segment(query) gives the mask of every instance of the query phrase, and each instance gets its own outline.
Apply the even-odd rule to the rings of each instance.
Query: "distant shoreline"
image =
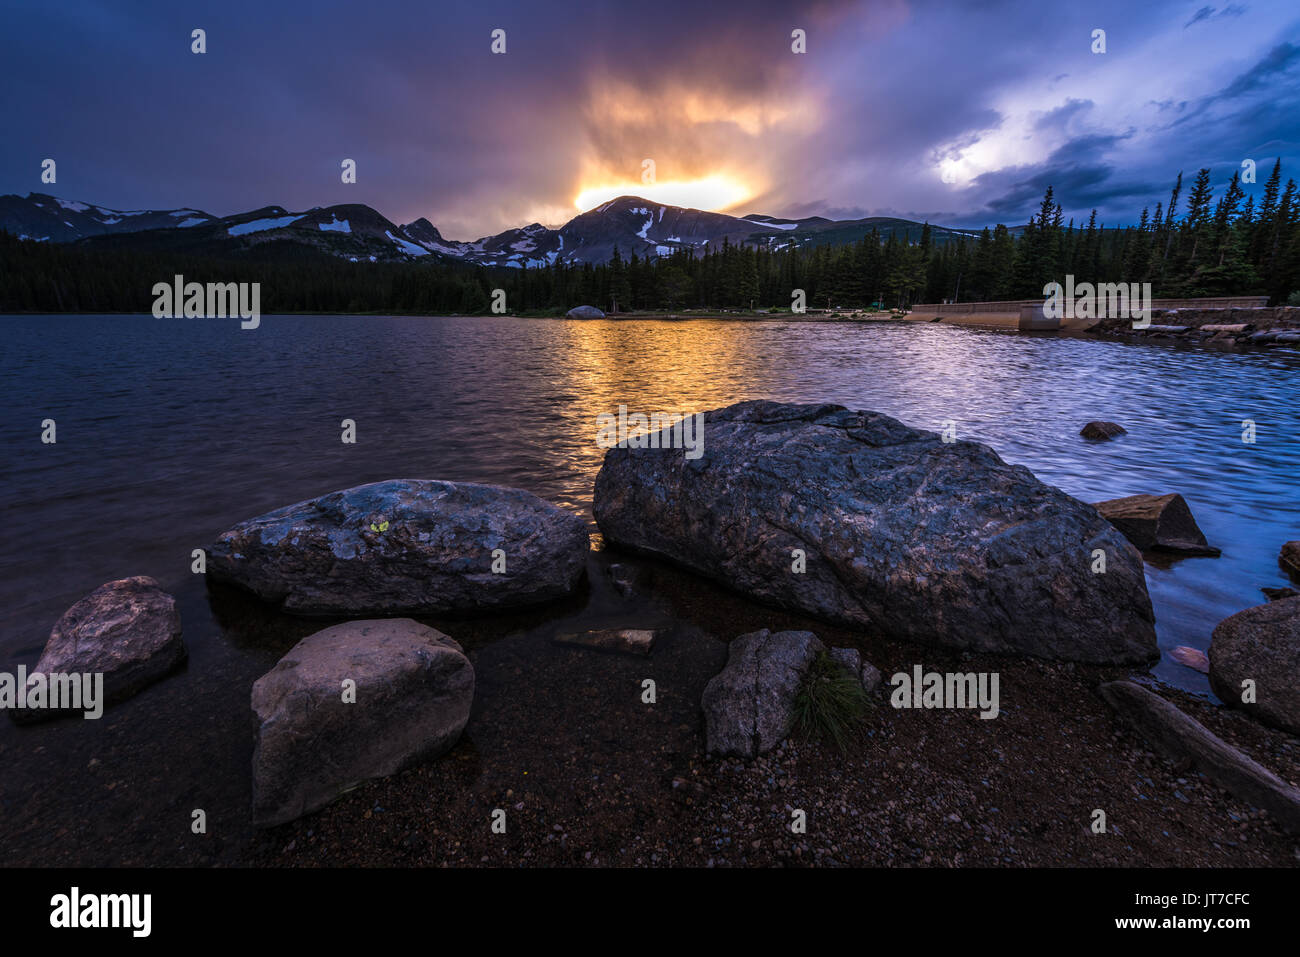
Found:
[[[809,311],[803,314],[761,311],[729,312],[719,311],[695,313],[687,312],[653,312],[640,311],[607,315],[603,319],[616,321],[659,320],[685,321],[699,319],[716,320],[869,321],[893,322],[916,321],[904,316],[892,316],[887,313]],[[586,319],[569,319],[562,315],[548,315],[535,312],[523,312],[499,314],[485,313],[412,313],[383,310],[371,311],[311,311],[267,311],[264,316],[306,316],[403,318],[538,319],[583,322],[603,321]],[[35,311],[31,312],[0,312],[0,317],[10,317],[56,315],[79,316],[138,316],[152,318],[149,313],[140,311]]]
[[[1129,320],[1105,319],[1049,330],[1020,330],[1017,324],[993,314],[962,314],[938,317],[928,314],[856,311],[808,311],[801,314],[760,310],[687,312],[641,311],[607,315],[602,319],[571,319],[565,316],[529,312],[501,314],[407,313],[384,311],[346,312],[302,311],[265,313],[264,318],[282,317],[444,319],[533,319],[541,321],[590,323],[605,321],[625,322],[648,321],[678,322],[701,321],[830,323],[851,324],[878,323],[959,326],[983,331],[1124,342],[1175,342],[1229,348],[1241,346],[1272,347],[1300,346],[1300,307],[1268,307],[1251,309],[1154,310],[1150,329],[1133,329]],[[144,312],[0,312],[0,318],[49,316],[153,318]]]

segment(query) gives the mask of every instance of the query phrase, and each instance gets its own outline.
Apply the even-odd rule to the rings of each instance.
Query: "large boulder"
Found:
[[[272,511],[228,530],[209,550],[208,575],[241,586],[297,615],[433,614],[493,611],[537,604],[570,594],[583,578],[589,542],[583,519],[522,490],[475,484],[425,480],[391,480],[339,491]]]
[[[609,449],[595,484],[594,513],[607,542],[667,558],[762,601],[922,644],[1092,662],[1147,662],[1159,656],[1140,554],[1090,506],[1036,479],[1026,467],[1008,465],[984,444],[943,441],[934,433],[912,429],[887,416],[830,405],[793,405],[755,400],[705,414],[703,456],[688,460],[680,449]],[[1105,554],[1104,574],[1095,572],[1099,551]]]
[[[102,703],[107,704],[127,698],[181,666],[186,658],[180,617],[174,598],[162,590],[155,578],[136,576],[105,583],[70,607],[58,620],[32,673],[46,675],[103,675]],[[16,721],[27,722],[57,716],[59,711],[29,708],[11,713]]]
[[[785,739],[791,729],[795,699],[810,664],[825,647],[811,632],[801,631],[772,632],[765,630],[736,637],[730,644],[727,664],[705,687],[702,701],[706,730],[706,746],[710,753],[751,758],[769,751]]]
[[[1141,494],[1095,503],[1095,508],[1124,534],[1138,549],[1178,553],[1183,555],[1216,557],[1221,554],[1220,549],[1208,545],[1205,537],[1197,525],[1185,500],[1177,492],[1159,496]]]
[[[344,791],[368,779],[390,775],[418,761],[442,754],[456,743],[468,719],[474,692],[474,670],[458,644],[445,634],[406,618],[349,622],[324,629],[303,639],[253,685],[251,701],[258,723],[253,762],[253,823],[263,827],[281,824],[323,807]]]
[[[1267,723],[1300,735],[1300,596],[1270,602],[1243,610],[1222,621],[1213,631],[1209,652],[1209,671],[1211,686],[1217,696],[1229,705],[1240,707]],[[1254,680],[1255,702],[1243,702],[1242,680]]]
[[[605,313],[598,308],[588,305],[582,305],[569,310],[566,314],[566,318],[571,319],[601,319],[605,318]]]

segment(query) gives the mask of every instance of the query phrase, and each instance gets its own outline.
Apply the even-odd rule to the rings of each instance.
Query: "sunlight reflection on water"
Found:
[[[1300,537],[1300,506],[1293,491],[1300,449],[1296,401],[1300,356],[1285,351],[1240,353],[986,332],[938,325],[772,322],[571,321],[489,318],[266,317],[257,332],[217,320],[156,320],[146,317],[24,317],[6,319],[6,349],[0,363],[6,479],[0,502],[9,532],[0,587],[5,654],[41,645],[60,612],[102,582],[128,574],[151,574],[169,588],[186,580],[190,552],[242,518],[338,488],[393,477],[426,477],[517,485],[589,516],[592,484],[604,452],[595,445],[596,416],[625,404],[634,411],[694,412],[753,398],[836,403],[888,413],[913,426],[937,430],[954,419],[960,436],[989,443],[1004,457],[1088,502],[1139,492],[1181,491],[1220,557],[1147,569],[1162,647],[1206,647],[1214,624],[1230,613],[1261,602],[1260,586],[1285,584],[1275,561],[1281,542]],[[1112,443],[1090,444],[1076,434],[1083,422],[1098,418],[1120,422],[1130,434]],[[1205,690],[1204,678],[1165,658],[1155,673],[1182,687]],[[58,420],[58,445],[41,446],[38,425],[46,417]],[[357,421],[358,445],[339,442],[343,418]],[[1242,419],[1258,423],[1258,443],[1241,442]]]

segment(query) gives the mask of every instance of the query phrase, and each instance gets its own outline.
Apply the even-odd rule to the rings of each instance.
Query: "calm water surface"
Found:
[[[54,622],[68,606],[107,580],[151,574],[180,601],[191,664],[152,693],[173,734],[202,736],[204,723],[246,719],[248,684],[277,657],[247,644],[238,626],[212,607],[202,577],[190,574],[191,553],[243,518],[336,489],[394,477],[422,477],[516,485],[590,517],[591,489],[604,452],[595,446],[596,416],[623,404],[640,411],[701,411],[752,398],[834,403],[891,414],[909,425],[936,430],[955,419],[960,437],[986,442],[1006,458],[1087,502],[1136,493],[1182,492],[1220,557],[1146,566],[1161,647],[1206,647],[1216,622],[1263,599],[1259,588],[1286,584],[1275,559],[1282,541],[1299,538],[1300,354],[1284,350],[1235,352],[986,332],[940,325],[772,322],[569,321],[489,318],[265,317],[257,330],[240,330],[237,321],[61,316],[0,318],[5,338],[0,367],[1,510],[6,531],[0,566],[0,669],[34,664]],[[74,751],[70,721],[23,731],[0,721],[0,752]],[[1096,417],[1120,422],[1130,434],[1112,443],[1090,444],[1076,434],[1083,423]],[[1165,681],[1208,694],[1205,678],[1165,657],[1153,672]],[[250,745],[243,739],[212,761],[245,762]],[[57,420],[57,445],[40,444],[41,421]],[[339,441],[344,418],[356,420],[357,445]],[[1256,444],[1242,443],[1242,420],[1257,423]],[[149,726],[125,704],[117,721]],[[24,799],[14,786],[1,795],[10,810]]]

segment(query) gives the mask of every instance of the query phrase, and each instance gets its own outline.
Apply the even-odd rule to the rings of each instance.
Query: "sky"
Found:
[[[1278,156],[1286,174],[1300,178],[1300,7],[1293,2],[987,0],[971,4],[902,0],[574,2],[412,2],[100,0],[0,1],[0,193],[44,192],[118,209],[194,207],[221,216],[274,204],[294,211],[345,202],[366,203],[400,224],[425,216],[449,239],[472,239],[533,222],[557,227],[579,212],[577,198],[628,193],[742,214],[847,218],[887,215],[957,226],[1024,223],[1050,184],[1069,217],[1126,225],[1167,196],[1177,173],[1209,167],[1218,190],[1246,159],[1257,163],[1256,197]],[[45,158],[58,163],[55,185],[40,182]],[[356,183],[341,182],[344,159],[356,161]],[[206,31],[206,53],[191,52],[195,28]],[[492,52],[495,30],[504,30],[505,53]],[[793,51],[795,30],[803,31],[806,52]],[[1094,52],[1096,30],[1104,30],[1105,52]]]

